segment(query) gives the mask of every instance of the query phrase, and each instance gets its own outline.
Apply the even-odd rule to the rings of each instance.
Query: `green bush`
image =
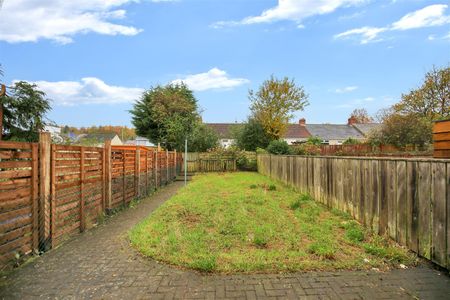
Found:
[[[306,143],[296,146],[295,145],[292,149],[293,154],[298,155],[319,155],[321,154],[321,150],[320,146],[313,144]]]
[[[267,151],[272,154],[281,155],[287,154],[291,154],[291,150],[289,146],[286,141],[282,140],[275,140],[271,142],[267,148]]]
[[[353,145],[360,144],[360,141],[351,137],[347,138],[343,143],[343,145]]]

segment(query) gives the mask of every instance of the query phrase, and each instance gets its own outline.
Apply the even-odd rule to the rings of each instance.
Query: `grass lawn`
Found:
[[[130,231],[131,244],[145,255],[171,264],[203,271],[232,272],[267,272],[313,270],[388,268],[400,264],[412,264],[415,258],[404,249],[381,237],[373,235],[345,214],[329,210],[309,197],[257,173],[238,173],[208,174],[195,176],[191,183]]]

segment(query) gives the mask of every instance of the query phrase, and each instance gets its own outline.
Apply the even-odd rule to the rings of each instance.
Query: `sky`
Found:
[[[443,67],[450,65],[450,2],[446,0],[434,1],[412,0],[133,0],[4,0],[0,12],[0,61],[4,74],[0,80],[8,84],[21,80],[36,83],[52,102],[52,110],[47,117],[59,125],[83,126],[98,125],[131,125],[130,110],[143,91],[157,85],[183,81],[195,92],[205,122],[239,122],[245,120],[249,113],[248,90],[255,90],[272,75],[279,78],[287,76],[303,87],[309,96],[309,104],[304,111],[296,112],[293,122],[304,116],[307,123],[345,123],[354,108],[366,108],[373,116],[379,110],[399,101],[402,94],[420,85],[425,73],[434,66]]]

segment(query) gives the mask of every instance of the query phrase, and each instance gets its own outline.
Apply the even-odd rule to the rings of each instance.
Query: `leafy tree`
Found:
[[[354,109],[350,116],[350,118],[354,118],[356,121],[356,123],[362,124],[367,123],[371,123],[374,121],[373,119],[368,113],[366,109],[362,108],[363,109]]]
[[[400,102],[393,106],[394,111],[403,115],[416,114],[429,120],[436,120],[450,117],[450,67],[446,67],[438,69],[434,66],[433,69],[425,74],[425,78],[421,86],[417,89],[413,89],[408,93],[402,95],[402,99]]]
[[[188,142],[188,150],[191,152],[205,152],[218,146],[218,141],[219,139],[216,132],[205,124],[200,123],[195,126],[193,131]]]
[[[272,154],[282,155],[285,154],[291,154],[291,150],[289,146],[286,141],[282,140],[272,140],[267,148],[267,151]]]
[[[192,92],[184,83],[179,84],[169,84],[165,86],[159,86],[153,87],[143,93],[141,99],[137,101],[131,111],[132,117],[132,122],[136,129],[137,134],[148,138],[154,143],[161,143],[169,149],[184,149],[184,140],[194,129],[200,119],[196,100]]]
[[[51,109],[49,101],[44,92],[39,90],[36,85],[23,81],[19,81],[14,84],[11,90],[12,94],[7,96],[3,96],[1,100],[3,105],[4,120],[3,127],[4,140],[12,140],[34,142],[38,141],[38,132],[43,129],[46,124],[44,120],[46,113]]]
[[[369,138],[369,142],[372,144],[391,144],[401,148],[405,147],[407,145],[416,145],[423,146],[432,141],[432,122],[424,117],[412,113],[404,114],[393,112],[394,113],[384,115],[383,124],[381,130],[373,132]]]
[[[293,112],[303,110],[308,103],[308,96],[305,92],[303,86],[297,86],[294,81],[287,78],[279,79],[272,76],[269,80],[264,81],[257,92],[249,90],[249,98],[251,102],[251,107],[252,117],[256,119],[262,126],[269,137],[273,140],[281,138],[286,131],[289,120],[293,118]]]
[[[241,149],[249,151],[256,151],[257,148],[266,148],[269,144],[272,139],[268,136],[263,127],[257,120],[253,118],[249,118],[247,123],[237,128],[237,129],[233,134],[234,138],[236,141],[236,145]]]

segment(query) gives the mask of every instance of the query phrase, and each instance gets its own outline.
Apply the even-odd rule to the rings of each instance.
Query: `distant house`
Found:
[[[149,141],[150,140],[144,137],[140,137],[138,136],[133,140],[128,140],[123,144],[128,145],[141,146],[154,147],[155,145]]]
[[[371,131],[379,128],[382,125],[377,123],[364,124],[356,123],[356,119],[352,118],[349,118],[347,124],[306,124],[306,121],[304,121],[305,126],[307,130],[312,136],[320,138],[324,144],[335,145],[340,145],[346,140],[350,138],[363,142],[367,140],[367,138]]]
[[[355,118],[349,118],[347,124],[307,124],[305,119],[301,118],[298,123],[293,124],[289,124],[286,132],[283,138],[289,145],[293,145],[303,143],[310,137],[317,137],[321,139],[323,144],[336,145],[340,145],[347,139],[352,138],[362,142],[366,141],[371,132],[380,128],[381,124],[376,123],[362,124],[356,123]],[[207,123],[207,125],[217,133],[219,137],[220,146],[227,148],[235,142],[232,136],[233,128],[244,124],[232,123]]]
[[[206,125],[212,129],[218,134],[219,138],[219,142],[221,146],[226,148],[230,146],[235,143],[232,135],[233,129],[244,124],[237,123],[207,123]],[[283,138],[289,145],[300,143],[306,141],[310,135],[303,125],[300,122],[295,124],[289,124],[286,133]]]
[[[90,134],[81,134],[77,137],[76,142],[80,144],[91,145],[99,147],[103,146],[105,142],[109,140],[111,141],[111,145],[123,145],[123,143],[119,137],[116,133],[94,133]]]
[[[44,132],[49,132],[53,141],[57,143],[61,143],[65,140],[64,139],[61,133],[61,128],[57,126],[47,125],[45,125],[43,129]]]

